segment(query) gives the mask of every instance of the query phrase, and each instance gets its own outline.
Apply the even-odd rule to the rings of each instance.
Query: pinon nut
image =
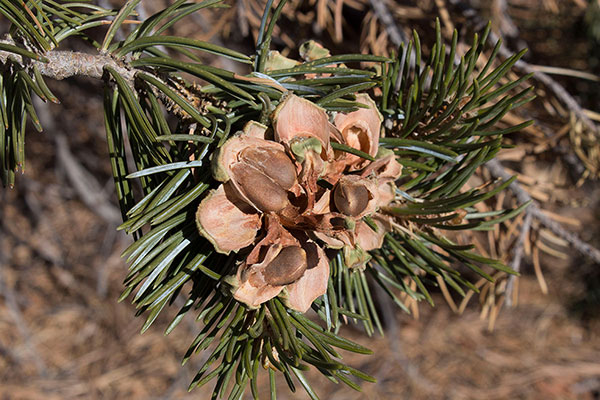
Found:
[[[358,184],[339,182],[334,192],[334,202],[338,210],[343,214],[354,217],[357,216],[366,209],[369,201],[369,191],[365,186]]]
[[[280,286],[292,283],[302,277],[307,267],[307,259],[306,252],[300,246],[289,246],[282,249],[276,257],[267,265],[263,271],[263,275],[266,282],[271,285]]]
[[[259,170],[249,165],[245,165],[241,162],[232,167],[232,172],[239,186],[249,201],[261,211],[266,212],[277,212],[285,208],[289,203],[287,195],[287,191],[280,186]]]
[[[240,159],[244,162],[258,169],[277,183],[284,189],[290,189],[296,181],[296,169],[291,159],[287,156],[285,152],[276,149],[266,148],[247,147],[240,153]]]

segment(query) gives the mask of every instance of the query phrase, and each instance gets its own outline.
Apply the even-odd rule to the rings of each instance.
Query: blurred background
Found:
[[[416,1],[350,0],[289,0],[272,46],[289,57],[298,57],[298,46],[306,40],[317,39],[334,53],[365,52],[386,55],[416,30],[427,53],[433,40],[435,17],[439,18],[446,41],[457,28],[463,51],[475,31],[481,31],[488,19],[510,53],[528,47],[529,51],[512,76],[537,73],[528,83],[535,86],[536,100],[506,115],[498,124],[517,124],[532,118],[536,124],[505,138],[514,147],[500,152],[498,159],[509,174],[518,176],[519,184],[558,229],[522,215],[491,232],[470,235],[480,252],[512,264],[519,260],[522,277],[516,281],[507,307],[506,278],[493,285],[480,283],[481,294],[470,293],[466,300],[437,293],[435,306],[408,304],[414,315],[408,315],[380,300],[386,327],[385,336],[368,338],[360,327],[347,326],[342,333],[374,350],[374,356],[348,355],[345,362],[378,378],[378,384],[364,384],[362,393],[331,383],[314,371],[308,375],[321,399],[600,399],[600,263],[593,250],[584,255],[566,242],[570,234],[595,247],[600,247],[600,135],[591,128],[600,118],[600,1],[596,0],[422,0]],[[208,399],[210,387],[187,394],[187,387],[197,370],[202,354],[181,368],[181,358],[200,328],[190,314],[167,338],[162,333],[179,307],[164,312],[146,333],[139,335],[143,321],[128,302],[116,303],[128,268],[119,255],[132,240],[116,230],[120,222],[104,132],[101,83],[83,77],[48,82],[62,104],[36,104],[45,133],[28,133],[26,174],[18,176],[15,189],[0,188],[0,399]],[[206,10],[173,26],[168,34],[215,42],[251,54],[264,4],[263,0],[228,0],[229,9]],[[142,1],[137,11],[142,19],[173,2],[166,0]],[[485,204],[490,210],[519,202],[508,190]],[[281,379],[277,399],[307,399],[301,389],[293,395]],[[89,52],[87,44],[71,39],[65,47]],[[480,170],[471,184],[491,177],[487,169]],[[119,7],[124,1],[95,1],[105,7]],[[221,67],[236,68],[222,60],[205,59]],[[9,21],[0,19],[0,32],[6,33]]]

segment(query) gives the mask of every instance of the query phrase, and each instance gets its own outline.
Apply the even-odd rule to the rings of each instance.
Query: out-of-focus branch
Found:
[[[111,203],[108,197],[103,191],[101,186],[93,176],[77,159],[73,154],[69,146],[67,138],[56,123],[48,108],[49,107],[35,96],[34,103],[38,111],[38,115],[43,125],[49,130],[54,132],[54,136],[57,149],[57,156],[60,163],[64,169],[69,181],[86,206],[113,227],[121,223],[121,214],[117,207]]]
[[[69,147],[67,139],[63,133],[56,133],[54,137],[57,148],[57,156],[64,168],[70,182],[81,199],[88,207],[91,210],[111,225],[118,225],[121,221],[121,214],[116,206],[113,205],[105,195],[97,181],[93,177],[80,163],[74,156]]]
[[[600,263],[600,251],[582,240],[578,235],[563,228],[560,224],[553,220],[545,214],[534,200],[526,211],[534,217],[543,225],[555,234],[568,242],[578,251],[594,260],[595,262]],[[485,164],[486,167],[494,177],[501,178],[505,180],[510,179],[510,175],[503,167],[498,160],[494,159],[489,161]],[[516,197],[519,203],[523,203],[532,200],[531,196],[514,180],[509,187]]]
[[[509,37],[513,38],[518,36],[519,32],[517,27],[509,16],[507,11],[508,5],[506,0],[493,0],[491,8],[493,13],[498,21],[498,27],[502,34]]]
[[[560,101],[583,122],[584,125],[594,133],[599,133],[598,126],[585,114],[584,110],[566,89],[547,74],[540,71],[521,59],[516,62],[514,67],[526,74],[533,73],[533,78],[540,82],[550,90],[556,97]],[[452,0],[452,2],[460,8],[464,17],[473,21],[473,25],[480,25],[485,22],[471,6],[469,1]],[[502,46],[499,51],[499,55],[505,58],[512,56],[512,51]],[[489,35],[489,40],[496,42],[501,38],[493,31]]]
[[[370,2],[377,17],[385,26],[390,39],[394,45],[398,46],[402,43],[408,42],[407,38],[400,28],[396,24],[393,15],[388,8],[384,0],[371,0]]]
[[[510,266],[515,272],[519,273],[524,251],[524,244],[530,231],[532,220],[532,214],[528,208],[526,213],[520,233],[514,251],[512,260]],[[505,293],[505,303],[508,307],[512,306],[512,295],[515,281],[517,276],[515,275],[509,275]]]
[[[3,240],[0,240],[0,298],[4,298],[4,304],[13,320],[18,331],[27,349],[31,355],[31,359],[35,366],[39,375],[44,377],[48,376],[48,371],[47,366],[40,354],[35,338],[28,326],[21,312],[16,294],[14,290],[9,284],[5,276],[8,266],[8,258],[3,249],[4,245]],[[4,214],[5,210],[0,210],[0,239],[4,238]],[[0,204],[3,204],[6,196],[4,191],[0,199]]]
[[[578,103],[571,94],[568,93],[566,89],[547,74],[540,71],[523,60],[519,60],[514,64],[515,68],[519,69],[526,74],[533,73],[533,78],[540,82],[550,90],[556,97],[560,101],[583,122],[583,124],[593,132],[598,133],[598,128],[594,122],[587,116],[583,108]],[[504,57],[508,57],[512,54],[510,51],[504,48],[500,48],[499,54]],[[497,35],[490,31],[490,39],[494,41],[498,40]]]

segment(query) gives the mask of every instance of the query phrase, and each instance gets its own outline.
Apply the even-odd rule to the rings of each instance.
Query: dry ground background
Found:
[[[185,392],[202,355],[180,368],[180,359],[200,328],[190,315],[168,338],[162,333],[178,307],[167,312],[143,335],[138,334],[143,322],[127,302],[116,303],[127,267],[119,255],[131,240],[115,230],[119,222],[103,128],[100,84],[84,79],[50,82],[62,104],[40,106],[45,132],[28,134],[26,174],[18,177],[16,189],[0,189],[0,399],[205,399],[209,392],[200,390]],[[484,300],[473,297],[460,316],[438,294],[436,308],[420,304],[418,318],[382,308],[388,323],[385,337],[367,338],[360,330],[348,327],[344,333],[375,350],[373,356],[347,356],[347,363],[378,377],[378,384],[364,384],[362,394],[330,383],[315,373],[308,374],[322,399],[598,399],[600,395],[600,264],[584,257],[535,220],[526,239],[516,307],[503,307],[503,286],[490,287]],[[584,241],[600,247],[600,186],[597,181],[599,139],[573,120],[568,108],[546,87],[533,80],[538,98],[518,113],[507,116],[506,124],[534,117],[536,125],[507,138],[517,147],[501,154],[501,160],[511,173],[518,173],[523,188],[567,230],[579,234]],[[584,22],[587,5],[585,0],[470,1],[480,18],[491,19],[512,50],[528,45],[528,63],[596,73],[596,81],[574,77],[572,71],[552,76],[586,109],[599,112],[600,43],[589,36]],[[275,46],[294,55],[295,42],[290,38],[323,40],[335,54],[345,51],[387,51],[389,28],[379,23],[368,0],[322,1],[291,1]],[[202,14],[184,24],[177,25],[175,34],[216,41],[248,50],[260,0],[240,0],[229,10]],[[400,29],[416,28],[427,48],[434,16],[441,16],[444,29],[455,27],[465,36],[473,27],[463,1],[387,1],[387,7]],[[522,217],[487,236],[474,237],[480,250],[511,262],[513,242],[507,232],[518,233],[523,223]],[[278,399],[306,399],[305,393],[291,394],[281,380]],[[168,1],[142,1],[148,14]],[[487,204],[490,208],[513,200],[510,192]]]

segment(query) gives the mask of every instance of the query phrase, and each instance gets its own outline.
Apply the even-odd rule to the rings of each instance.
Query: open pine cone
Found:
[[[352,268],[363,267],[369,258],[367,251],[380,247],[384,236],[391,228],[391,221],[376,212],[380,207],[389,205],[394,198],[394,182],[403,170],[392,154],[379,149],[379,138],[382,118],[371,98],[365,94],[357,94],[357,101],[367,107],[347,114],[338,113],[331,124],[325,110],[305,99],[289,93],[282,101],[272,116],[273,128],[252,121],[240,132],[225,143],[213,157],[213,176],[224,183],[202,200],[197,212],[197,223],[200,233],[212,242],[218,252],[227,253],[249,248],[250,252],[238,268],[236,275],[228,278],[234,298],[252,307],[256,307],[283,292],[289,307],[305,313],[316,298],[325,293],[329,276],[329,261],[323,248],[343,249],[346,265]],[[349,146],[370,156],[371,160],[332,148],[332,142]],[[363,221],[363,217],[371,217],[371,226]]]

